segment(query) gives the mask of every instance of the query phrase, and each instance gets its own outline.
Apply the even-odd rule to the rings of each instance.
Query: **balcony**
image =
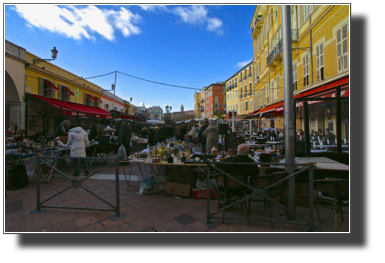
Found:
[[[200,99],[202,100],[199,102],[203,103],[204,101],[204,99]]]
[[[252,95],[252,91],[249,91],[248,95],[250,95],[248,96]]]
[[[281,54],[282,48],[282,39],[280,39],[280,40],[276,46],[274,47],[269,55],[266,59],[266,63],[267,67],[276,67],[282,60],[282,52]],[[292,48],[296,48],[298,45],[298,30],[296,29],[292,30],[291,31],[291,38],[293,43],[292,44]]]
[[[201,107],[200,110],[200,112],[204,112],[204,107]]]

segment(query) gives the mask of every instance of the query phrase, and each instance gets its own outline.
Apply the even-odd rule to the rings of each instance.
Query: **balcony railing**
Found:
[[[276,46],[274,47],[269,55],[266,59],[266,65],[269,66],[275,59],[282,50],[282,39],[280,39],[280,40]],[[298,31],[297,29],[293,29],[292,31],[291,29],[291,37],[292,41],[298,41]]]

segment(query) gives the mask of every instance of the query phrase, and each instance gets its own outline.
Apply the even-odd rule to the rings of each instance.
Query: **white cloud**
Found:
[[[236,65],[237,67],[242,68],[251,62],[253,60],[248,60],[250,61],[238,62]]]
[[[142,31],[135,24],[141,22],[141,16],[134,14],[129,10],[121,7],[119,11],[102,9],[92,5],[88,6],[76,6],[70,5],[66,6],[44,5],[16,5],[16,11],[25,19],[26,19],[30,26],[34,26],[51,32],[58,33],[77,40],[84,38],[91,39],[95,39],[95,33],[98,34],[111,41],[115,39],[115,30],[119,30],[126,37],[132,34],[138,34]]]
[[[154,12],[159,10],[160,11],[167,11],[167,7],[164,5],[138,5],[144,10],[150,12]]]
[[[177,15],[181,17],[184,22],[192,24],[196,24],[203,23],[207,21],[207,10],[205,7],[201,6],[197,6],[193,5],[195,6],[185,7],[181,7],[179,6],[175,8],[173,12]]]
[[[208,21],[207,29],[208,31],[212,31],[216,32],[221,35],[222,35],[223,32],[222,32],[221,28],[223,24],[223,23],[220,19],[216,18],[208,18],[207,23]]]
[[[183,22],[190,24],[197,25],[202,25],[207,24],[206,30],[210,31],[215,32],[220,35],[223,33],[222,30],[223,23],[220,19],[213,17],[209,17],[208,15],[208,11],[204,6],[192,5],[194,6],[184,7],[179,6],[175,8],[172,12],[173,13],[181,18]]]

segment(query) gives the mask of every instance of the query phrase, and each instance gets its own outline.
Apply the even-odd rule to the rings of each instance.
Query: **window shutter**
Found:
[[[86,101],[87,95],[84,91],[83,93],[83,104],[86,105]]]
[[[44,95],[44,79],[40,78],[38,80],[38,94],[42,96]]]
[[[58,95],[58,99],[61,100],[62,98],[62,91],[63,87],[62,89],[62,84],[59,84],[58,87],[59,88]]]

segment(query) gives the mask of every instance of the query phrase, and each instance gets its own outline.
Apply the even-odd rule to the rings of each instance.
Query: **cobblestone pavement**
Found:
[[[120,217],[116,217],[116,212],[45,208],[36,213],[36,183],[30,183],[25,187],[18,190],[7,190],[5,200],[5,233],[30,232],[299,232],[306,231],[307,226],[289,223],[276,223],[272,225],[268,222],[246,222],[245,208],[241,209],[241,205],[236,205],[226,212],[226,216],[236,219],[224,220],[212,219],[210,224],[206,224],[207,216],[207,201],[203,199],[177,198],[168,195],[163,191],[153,195],[138,195],[139,181],[131,181],[128,187],[123,175],[124,171],[128,173],[130,165],[120,165],[119,170],[120,176]],[[70,188],[45,203],[45,205],[67,207],[112,209],[110,206],[83,189],[71,187],[71,181],[55,172],[49,182],[41,184],[41,202],[49,198],[66,188]],[[82,185],[106,201],[114,206],[116,202],[114,177],[115,167],[111,166],[84,181]],[[316,231],[325,232],[335,232],[333,207],[320,207],[320,223],[315,212],[315,225]],[[269,210],[264,208],[263,202],[252,202],[250,220],[264,220],[269,219]],[[344,224],[338,214],[338,227],[337,232],[349,232],[349,214],[344,214]],[[285,210],[273,204],[272,215],[275,220],[286,220]],[[296,211],[308,217],[308,208],[297,206]],[[217,200],[212,200],[210,204],[211,211],[216,211],[218,207]],[[94,164],[91,168],[91,173],[103,168],[103,164]],[[72,177],[72,167],[66,167],[61,170]],[[133,165],[131,174],[139,174],[139,168]],[[80,175],[80,179],[85,177]],[[347,208],[343,211],[348,212]]]

